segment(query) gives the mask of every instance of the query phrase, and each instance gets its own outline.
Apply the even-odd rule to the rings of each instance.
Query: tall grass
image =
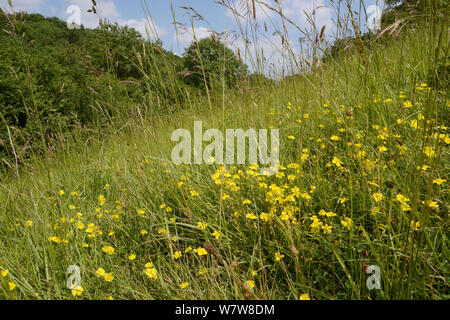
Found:
[[[295,53],[286,39],[280,49],[289,52],[284,72],[296,74],[276,81],[245,81],[236,89],[228,88],[222,79],[204,95],[182,91],[169,65],[164,66],[168,79],[162,78],[163,71],[149,74],[153,52],[138,52],[149,89],[154,81],[164,84],[165,93],[148,92],[155,99],[141,105],[126,105],[114,95],[106,102],[121,111],[124,121],[113,122],[106,135],[94,131],[87,141],[75,130],[44,156],[37,156],[14,175],[2,174],[0,189],[0,269],[10,271],[1,278],[0,297],[7,299],[273,299],[436,299],[448,298],[448,224],[449,136],[447,132],[449,103],[447,92],[436,87],[444,75],[437,73],[439,57],[448,53],[448,19],[437,13],[431,0],[427,12],[387,27],[382,36],[363,40],[354,16],[340,12],[342,28],[336,34],[345,34],[351,27],[356,40],[349,49],[320,64],[327,42],[312,16],[309,33],[297,26],[298,31],[307,34],[310,42],[302,53]],[[280,128],[282,168],[275,177],[258,176],[256,166],[185,165],[175,166],[171,161],[171,133],[178,128],[193,129],[193,122],[200,119],[206,128]],[[241,1],[239,11],[230,0],[220,4],[232,10],[245,44],[255,44],[263,33],[255,19],[255,7],[261,1]],[[67,269],[71,264],[81,266],[83,291],[80,295],[66,287]],[[262,51],[246,46],[245,58],[256,72],[267,75]],[[371,264],[381,269],[381,289],[369,290],[366,284],[369,275],[365,272]],[[279,35],[289,40],[286,24],[296,24],[284,16],[280,0],[275,6],[263,5],[282,19]],[[98,275],[99,267],[114,275],[114,280]],[[106,245],[114,248],[114,254],[107,254]],[[149,21],[153,25],[148,7],[144,3]]]

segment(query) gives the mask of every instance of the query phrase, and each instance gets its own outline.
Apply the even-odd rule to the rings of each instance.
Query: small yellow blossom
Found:
[[[104,275],[104,278],[106,282],[112,282],[114,279],[114,275],[112,273],[108,273]]]
[[[175,260],[179,259],[182,255],[181,251],[176,251],[173,256],[173,257]]]
[[[8,282],[8,287],[10,291],[12,291],[16,288],[16,284],[12,282]]]
[[[411,101],[407,100],[403,102],[403,106],[406,108],[408,108],[412,107],[412,105]]]
[[[439,207],[438,203],[432,200],[427,200],[425,203],[428,207],[436,209],[440,208]]]
[[[382,201],[384,199],[384,195],[380,193],[375,193],[372,195],[375,200],[377,203]]]
[[[102,206],[105,204],[106,200],[105,196],[103,195],[99,195],[98,198],[99,205]]]
[[[339,141],[340,139],[338,136],[334,135],[330,138],[330,140],[335,141]]]
[[[256,220],[257,218],[257,216],[255,214],[251,213],[249,214],[247,214],[246,217],[247,219],[252,220]]]
[[[407,197],[401,194],[397,194],[395,199],[393,200],[400,202],[398,203],[402,203],[402,204],[410,201],[411,200]]]
[[[61,240],[58,238],[60,237],[52,236],[48,238],[49,240],[50,241],[55,243],[59,243]]]
[[[305,293],[306,294],[301,294],[299,298],[299,300],[311,300],[310,296],[309,295]]]
[[[322,229],[325,234],[331,234],[332,232],[332,226],[331,226],[327,224],[326,224],[322,226]]]
[[[421,225],[419,221],[415,222],[417,221],[412,220],[410,224],[410,228],[414,231],[418,231]]]
[[[97,268],[96,275],[96,276],[101,277],[105,276],[106,272],[103,268],[99,268],[98,270]]]
[[[200,247],[198,248],[193,250],[196,254],[200,256],[207,255],[207,251],[204,248]]]
[[[190,193],[192,197],[198,197],[199,195],[199,193],[195,190],[191,190]]]
[[[214,231],[212,234],[212,236],[213,236],[217,239],[218,239],[222,236],[221,235],[218,231]]]
[[[183,282],[185,283],[181,283],[180,286],[181,289],[184,289],[189,286],[189,283],[187,282]]]
[[[338,167],[341,167],[342,163],[342,162],[339,158],[335,157],[334,157],[332,161],[333,164]]]
[[[260,215],[260,219],[265,222],[267,222],[271,220],[271,215],[270,215],[266,213],[261,213]]]
[[[439,178],[438,178],[434,180],[433,179],[433,183],[439,185],[441,185],[447,181],[447,180]]]
[[[276,252],[275,255],[275,260],[277,261],[281,261],[284,257],[284,255],[279,252]]]
[[[305,193],[302,193],[301,197],[306,200],[310,200],[311,198],[311,197],[308,193],[304,192]]]
[[[109,246],[104,246],[102,249],[102,251],[110,255],[114,254],[115,249],[113,247]]]
[[[205,230],[208,226],[208,224],[203,222],[198,222],[197,225],[201,230]]]
[[[148,263],[146,266],[146,269],[144,270],[144,274],[148,276],[150,279],[155,280],[158,278],[158,274],[156,269],[155,269],[152,264],[151,267],[147,267]]]
[[[353,222],[351,218],[347,218],[343,220],[341,220],[341,223],[343,227],[348,229],[349,230],[351,229]]]
[[[256,286],[255,285],[254,281],[250,280],[249,280],[245,282],[245,286],[246,284],[248,288],[252,289]]]
[[[406,203],[402,203],[401,206],[401,210],[405,212],[407,211],[411,211],[411,209],[410,205]]]
[[[73,296],[75,297],[79,296],[83,293],[84,289],[80,286],[76,287],[71,290]]]

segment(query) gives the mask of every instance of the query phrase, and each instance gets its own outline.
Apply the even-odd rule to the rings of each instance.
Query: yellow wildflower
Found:
[[[185,283],[181,283],[180,286],[181,289],[184,289],[189,286],[189,283],[187,282],[183,282]]]
[[[447,180],[439,178],[438,178],[434,180],[433,179],[433,183],[439,185],[441,185],[447,181]]]
[[[112,273],[108,273],[104,275],[104,278],[106,282],[112,282],[114,279],[114,275]]]
[[[198,248],[193,250],[194,252],[200,256],[207,255],[207,252],[204,248],[200,247]]]
[[[75,297],[79,296],[83,293],[84,289],[80,286],[76,287],[71,290],[73,296]]]
[[[113,247],[109,246],[104,246],[102,249],[102,251],[110,255],[114,254],[115,249]]]
[[[299,298],[299,300],[311,300],[310,296],[309,295],[305,293],[306,294],[301,294]]]
[[[275,255],[275,260],[277,261],[281,261],[284,257],[284,255],[279,252],[276,252]]]
[[[377,203],[382,201],[384,199],[384,195],[380,193],[375,193],[372,195],[375,200]]]
[[[173,256],[173,257],[175,260],[179,259],[182,255],[181,251],[176,251]]]
[[[106,273],[104,269],[103,268],[99,268],[96,272],[96,276],[101,277],[103,277]]]
[[[208,226],[208,224],[203,222],[198,222],[197,225],[201,230],[205,230]]]
[[[245,285],[251,289],[252,289],[256,286],[255,285],[254,281],[250,280],[249,280],[245,282]]]

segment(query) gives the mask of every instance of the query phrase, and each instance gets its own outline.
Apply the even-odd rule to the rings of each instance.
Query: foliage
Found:
[[[197,42],[194,41],[186,50],[184,56],[184,68],[187,73],[185,79],[187,83],[195,87],[201,87],[210,86],[214,83],[221,83],[222,77],[228,86],[232,86],[236,85],[237,81],[247,73],[247,67],[241,63],[232,50],[226,47],[220,40],[213,38],[204,38]]]
[[[110,122],[112,116],[126,121],[127,110],[114,108],[111,102],[117,99],[130,99],[134,103],[144,105],[146,109],[166,113],[174,105],[181,107],[180,102],[193,87],[201,88],[203,84],[196,65],[197,59],[192,50],[187,50],[185,59],[163,49],[161,40],[152,42],[144,39],[135,29],[102,21],[97,29],[82,29],[69,30],[64,22],[56,18],[45,18],[41,15],[20,13],[12,16],[0,11],[0,58],[2,62],[0,68],[0,158],[8,159],[21,153],[19,162],[34,150],[44,151],[51,138],[69,131],[70,127]],[[205,39],[200,44],[209,82],[216,81],[225,64],[225,80],[232,86],[247,68],[240,64],[232,52],[219,42],[213,43]],[[193,73],[190,77],[182,78],[184,68]],[[11,142],[16,145],[17,150],[13,150]]]

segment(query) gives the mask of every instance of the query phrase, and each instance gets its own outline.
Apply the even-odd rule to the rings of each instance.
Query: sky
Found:
[[[224,40],[235,52],[239,48],[242,53],[248,48],[242,38],[235,35],[241,34],[231,10],[219,5],[213,0],[97,0],[100,16],[112,22],[116,22],[136,29],[147,39],[146,27],[156,31],[157,36],[163,43],[164,48],[180,55],[184,53],[184,49],[192,42],[194,31],[198,39],[210,36],[212,30],[220,33],[225,32]],[[293,21],[303,30],[310,30],[307,15],[314,11],[315,22],[319,31],[324,25],[327,39],[331,39],[336,36],[336,5],[340,0],[280,0],[283,7],[284,14]],[[57,17],[65,21],[76,12],[67,10],[74,5],[80,8],[80,21],[86,28],[94,28],[98,26],[98,16],[87,11],[92,5],[92,0],[12,0],[15,10],[41,14],[47,17]],[[267,62],[273,65],[279,63],[283,55],[280,35],[276,34],[276,30],[282,30],[283,26],[275,13],[264,6],[263,2],[276,7],[276,0],[256,0],[256,19],[262,31],[251,48],[260,52],[263,48]],[[300,50],[301,46],[299,40],[303,35],[298,29],[287,23],[286,27],[289,33],[289,42],[294,50]],[[382,0],[361,0],[364,4],[367,13],[364,17],[375,14],[373,5],[383,6]],[[232,4],[237,12],[244,15],[247,11],[239,4],[250,0],[225,0]],[[202,16],[203,20],[194,19],[194,30],[189,19],[196,14],[181,7],[193,7]],[[151,27],[142,3],[146,3],[155,27]],[[353,11],[360,12],[360,0],[353,0]],[[9,10],[8,0],[0,0],[0,8]],[[171,6],[174,10],[176,25],[172,13]],[[156,38],[151,31],[150,38]],[[264,23],[268,27],[265,33]],[[186,28],[180,27],[182,25],[188,26]],[[352,0],[340,1],[343,3]]]

